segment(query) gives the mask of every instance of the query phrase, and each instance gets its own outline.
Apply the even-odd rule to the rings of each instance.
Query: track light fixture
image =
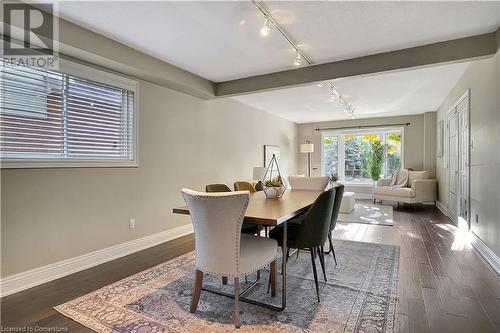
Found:
[[[295,66],[299,66],[303,64],[303,63],[311,65],[311,62],[303,52],[301,52],[300,48],[272,16],[270,12],[265,8],[263,2],[259,0],[252,0],[252,2],[257,9],[264,15],[264,25],[260,31],[263,36],[269,35],[271,28],[271,24],[274,29],[272,31],[276,30],[289,45],[296,51],[296,55],[295,59],[293,63]]]
[[[269,33],[271,29],[271,21],[267,15],[264,20],[264,25],[261,29],[260,31],[263,36],[267,36]]]
[[[318,87],[322,87],[325,86],[329,88],[330,92],[330,98],[333,100],[338,99],[338,103],[342,105],[344,105],[344,111],[347,115],[353,119],[354,119],[354,109],[356,108],[352,107],[349,103],[348,104],[342,95],[335,86],[330,82],[326,81],[317,84]]]
[[[300,66],[303,62],[308,65],[311,65],[312,63],[293,40],[272,16],[270,12],[265,8],[262,1],[258,0],[251,0],[254,5],[264,16],[264,25],[260,31],[263,36],[269,35],[271,28],[271,24],[279,33],[289,44],[295,51],[296,55],[295,59],[293,63],[296,66]],[[354,119],[354,109],[346,102],[344,98],[331,82],[325,81],[317,83],[317,87],[328,87],[330,90],[330,98],[333,100],[337,99],[340,104],[344,105],[345,110],[344,111],[347,115]]]

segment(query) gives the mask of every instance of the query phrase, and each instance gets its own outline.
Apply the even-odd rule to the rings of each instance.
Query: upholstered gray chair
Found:
[[[291,176],[287,178],[290,185],[293,190],[325,190],[326,186],[328,185],[329,179],[328,177],[305,177]]]
[[[229,276],[234,278],[234,292],[235,296],[234,323],[236,327],[240,327],[239,304],[239,278],[259,270],[270,264],[271,276],[270,275],[272,295],[275,296],[275,279],[277,248],[277,242],[271,239],[250,235],[240,234],[244,216],[249,200],[249,191],[212,193],[198,192],[183,188],[182,195],[188,207],[194,228],[196,256],[195,266],[196,270],[196,276],[190,311],[195,312],[199,301],[204,273],[220,276]]]

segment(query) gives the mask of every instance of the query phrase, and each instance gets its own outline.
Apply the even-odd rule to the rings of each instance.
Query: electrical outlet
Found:
[[[135,218],[134,220],[133,218],[129,220],[129,228],[131,229],[135,228]]]
[[[477,213],[476,212],[475,219],[476,224],[480,223],[479,222],[479,217]]]

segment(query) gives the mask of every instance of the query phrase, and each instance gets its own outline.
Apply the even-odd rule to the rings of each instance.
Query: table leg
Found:
[[[283,225],[283,229],[282,250],[282,302],[281,309],[284,310],[286,306],[286,291],[287,293],[286,284],[286,270],[287,260],[286,256],[287,250],[287,228],[288,222],[284,222]]]

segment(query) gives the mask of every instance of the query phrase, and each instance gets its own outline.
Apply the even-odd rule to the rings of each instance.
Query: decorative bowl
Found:
[[[283,186],[277,187],[268,186],[270,187],[264,187],[264,192],[266,196],[266,198],[271,198],[275,199],[277,198],[281,198],[284,193],[285,193],[286,189],[286,187],[282,185]]]

